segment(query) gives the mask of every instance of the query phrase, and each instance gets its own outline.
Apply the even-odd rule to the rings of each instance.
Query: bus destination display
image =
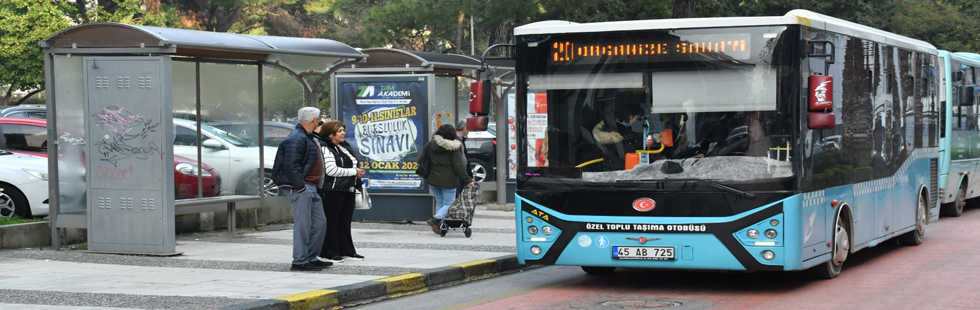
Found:
[[[556,41],[551,44],[550,64],[597,61],[604,58],[610,60],[617,58],[647,57],[648,61],[669,61],[674,59],[678,56],[698,54],[714,54],[718,56],[725,56],[739,60],[745,60],[751,57],[750,34],[741,34],[709,35],[690,35],[681,37],[680,40],[633,40],[629,43],[615,44],[608,44],[597,42]]]

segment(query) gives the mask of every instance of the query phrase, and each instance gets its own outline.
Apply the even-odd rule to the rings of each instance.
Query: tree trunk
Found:
[[[11,84],[11,87],[8,88],[2,99],[0,99],[0,105],[8,105],[9,101],[10,103],[10,99],[12,96],[13,91],[14,93],[14,88]]]
[[[455,38],[456,40],[454,48],[456,54],[462,54],[463,41],[464,35],[464,29],[465,15],[462,11],[460,13],[457,25],[457,32]]]
[[[42,89],[38,89],[34,90],[24,96],[14,104],[12,105],[15,106],[20,105],[28,99],[34,95],[44,90]]]
[[[111,14],[116,12],[118,8],[118,4],[116,0],[97,0],[98,5],[102,7],[107,12]]]
[[[696,10],[695,9],[697,0],[674,0],[673,11],[672,18],[691,18],[696,17],[695,14]]]
[[[87,7],[87,1],[85,0],[76,0],[75,2],[75,6],[77,10],[83,21],[84,22],[89,22],[89,20],[87,14],[86,5]]]

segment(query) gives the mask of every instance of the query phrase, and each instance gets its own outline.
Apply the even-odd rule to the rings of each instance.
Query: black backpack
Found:
[[[429,143],[427,142],[423,147],[422,151],[418,160],[418,164],[415,173],[424,179],[427,178],[430,172],[430,166]]]

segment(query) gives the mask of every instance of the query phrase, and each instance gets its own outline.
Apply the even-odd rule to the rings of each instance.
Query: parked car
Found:
[[[201,140],[201,161],[209,166],[216,167],[224,176],[222,190],[222,194],[257,195],[260,183],[266,195],[273,197],[278,196],[279,192],[278,186],[271,180],[271,172],[277,148],[264,146],[264,170],[260,178],[258,169],[263,166],[259,158],[259,149],[252,142],[225,131],[202,123]],[[174,119],[175,131],[174,154],[196,159],[198,152],[197,125],[194,121],[179,119]]]
[[[48,167],[47,158],[9,152],[0,149],[0,218],[8,218],[15,215],[21,218],[30,218],[36,216],[45,216],[49,214],[48,179],[47,175]]]
[[[495,128],[488,127],[488,131],[472,131],[467,135],[467,139],[465,143],[466,147],[467,158],[469,162],[469,168],[472,173],[475,182],[491,181],[495,180],[496,172],[495,174],[496,135]]]
[[[47,149],[48,142],[46,126],[47,119],[4,117],[0,117],[0,148],[11,152],[38,156],[46,158],[48,156]],[[198,193],[197,178],[197,162],[189,158],[175,155],[174,160],[175,199],[196,198]],[[202,197],[216,196],[220,191],[221,180],[219,174],[212,166],[202,165],[202,182],[203,188]]]
[[[251,146],[258,147],[259,135],[254,131],[258,130],[258,122],[243,122],[216,121],[206,123],[211,126],[233,134],[241,138],[247,139],[252,142]],[[278,147],[281,143],[295,127],[297,125],[271,121],[263,121],[264,129],[264,146],[273,147]]]
[[[32,118],[4,117],[0,117],[0,148],[10,152],[47,157],[47,140],[46,119]]]
[[[199,191],[198,184],[198,168],[197,161],[183,156],[174,155],[174,163],[175,199],[182,199],[197,198]],[[201,197],[212,197],[220,194],[221,184],[221,177],[216,169],[206,164],[200,165],[201,171],[201,183],[203,191]]]
[[[4,109],[0,109],[0,117],[13,117],[36,118],[46,118],[46,108],[39,106],[17,106]]]

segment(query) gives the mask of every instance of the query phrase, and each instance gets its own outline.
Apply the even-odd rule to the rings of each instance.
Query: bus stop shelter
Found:
[[[340,66],[331,78],[332,116],[348,125],[346,138],[361,160],[360,167],[368,171],[364,178],[369,187],[373,203],[373,209],[355,211],[354,217],[359,219],[387,221],[421,221],[430,218],[435,211],[434,201],[424,181],[414,173],[422,146],[429,141],[437,128],[444,124],[453,124],[468,117],[469,84],[487,66],[478,59],[464,55],[411,51],[387,48],[369,48],[360,51],[369,56],[365,62]]]
[[[55,137],[48,146],[50,198],[53,246],[60,247],[59,228],[87,228],[89,251],[167,255],[175,253],[174,221],[182,206],[197,211],[208,205],[227,205],[232,225],[236,201],[239,207],[290,206],[270,178],[277,143],[295,126],[296,111],[303,106],[319,106],[319,86],[341,65],[363,61],[367,56],[345,44],[331,40],[234,34],[109,23],[94,23],[68,28],[39,43],[44,52],[48,110],[48,137]]]

